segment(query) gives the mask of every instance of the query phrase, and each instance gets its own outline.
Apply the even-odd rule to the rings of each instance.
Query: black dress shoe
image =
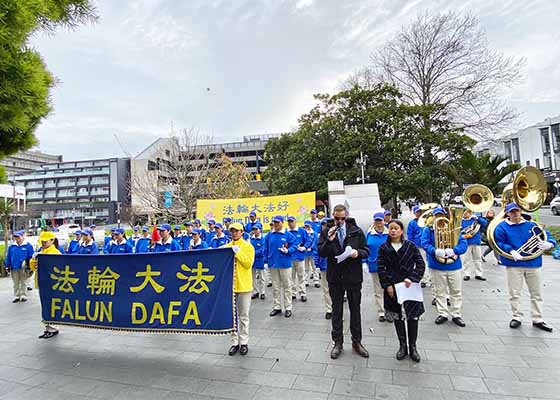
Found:
[[[294,295],[292,295],[292,300],[295,300],[296,298],[296,296]]]
[[[319,283],[315,283],[314,286],[316,288],[320,288],[321,287]]]
[[[521,322],[521,321],[514,319],[512,319],[509,324],[509,327],[513,329],[516,329],[520,327],[522,323]]]
[[[452,320],[455,324],[461,327],[465,327],[466,325],[462,318],[460,317],[453,317]]]
[[[433,305],[431,306],[436,306],[436,300],[434,297],[431,303]]]
[[[309,287],[309,283],[306,283],[305,286],[308,287]]]
[[[335,343],[331,351],[330,355],[331,359],[337,359],[340,355],[342,351],[343,348],[342,343]]]
[[[274,309],[270,312],[269,316],[273,317],[274,316],[279,315],[277,314],[281,314],[282,311],[278,309]]]
[[[234,355],[239,351],[240,347],[239,345],[234,345],[230,347],[229,352],[228,351],[229,356],[233,356]]]
[[[292,311],[290,310],[286,310],[285,313],[285,318],[290,318],[292,315]]]
[[[475,276],[475,279],[478,280],[482,281],[486,281],[487,279],[481,276]]]
[[[385,316],[379,316],[378,319],[379,322],[385,322]]]
[[[260,294],[256,293],[252,295],[251,298],[251,299],[255,299],[259,297],[259,295]]]
[[[465,281],[469,281],[470,280],[470,276],[464,276],[463,279]]]
[[[410,359],[417,363],[420,362],[421,358],[416,348],[416,345],[412,345],[410,346],[409,347],[409,351]]]
[[[425,282],[421,282],[421,288],[425,288],[426,287],[426,283]]]
[[[369,358],[369,354],[367,350],[365,349],[361,343],[353,343],[352,346],[353,351],[365,358]]]
[[[16,298],[11,302],[14,303],[20,302],[20,298]]]
[[[447,306],[450,306],[451,304],[450,300],[448,297],[446,301],[447,302]]]
[[[23,297],[22,297],[20,301],[22,302],[26,302],[27,300],[27,298]]]
[[[31,287],[27,287],[28,292],[29,291],[32,291],[34,289]]]
[[[537,322],[539,323],[533,322],[533,326],[544,331],[548,332],[552,332],[553,330],[553,328],[549,326],[544,322]]]
[[[272,287],[272,283],[268,283],[267,286],[268,287]]]
[[[265,298],[265,294],[261,294],[260,297],[261,300],[264,300]]]
[[[248,352],[248,345],[241,345],[240,348],[239,353],[240,351],[240,355],[245,356]]]
[[[307,300],[307,297],[303,295],[301,297],[301,301],[304,302],[308,301]]]
[[[332,319],[332,313],[330,312],[326,312],[325,317],[325,319],[329,320]]]
[[[435,324],[440,325],[448,321],[448,318],[440,315],[434,320]]]

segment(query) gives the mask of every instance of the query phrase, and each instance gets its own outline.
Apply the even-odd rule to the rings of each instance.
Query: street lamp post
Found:
[[[361,166],[361,178],[362,184],[365,184],[365,167],[367,164],[368,156],[363,154],[362,150],[360,153],[360,158],[358,159],[356,159],[356,163]]]

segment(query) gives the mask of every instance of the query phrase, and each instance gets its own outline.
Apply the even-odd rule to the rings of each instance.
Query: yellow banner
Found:
[[[257,215],[257,220],[263,224],[263,230],[269,230],[269,224],[274,216],[281,215],[285,218],[288,216],[294,216],[298,222],[298,226],[303,226],[303,222],[310,217],[310,212],[315,206],[315,192],[309,192],[296,194],[277,196],[269,196],[249,198],[229,199],[197,200],[196,215],[205,225],[209,219],[213,219],[217,222],[222,222],[224,217],[231,217],[233,222],[238,222],[244,224],[249,222],[249,213],[254,210]]]

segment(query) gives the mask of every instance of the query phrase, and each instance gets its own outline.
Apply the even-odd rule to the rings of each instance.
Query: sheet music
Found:
[[[395,289],[397,298],[399,304],[403,304],[403,302],[409,300],[423,302],[423,292],[420,283],[412,283],[410,288],[406,288],[404,281],[399,283],[395,285]]]

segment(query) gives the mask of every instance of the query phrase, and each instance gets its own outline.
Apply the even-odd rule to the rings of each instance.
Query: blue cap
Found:
[[[201,231],[200,229],[196,228],[192,230],[192,234],[199,234],[200,236]]]
[[[113,234],[114,233],[115,233],[117,228],[111,228],[110,232]]]
[[[252,229],[257,229],[262,230],[262,224],[258,222],[257,222],[252,225]]]
[[[256,212],[255,211],[251,211],[249,214],[249,216],[255,216],[256,218]]]
[[[444,208],[441,207],[437,207],[433,209],[432,214],[434,215],[438,214],[442,214],[447,215],[447,213]]]
[[[214,219],[209,219],[208,222],[208,224],[212,224],[215,225],[216,223]]]
[[[91,228],[92,230],[96,228],[96,226],[97,225],[93,224],[90,226],[90,230]]]
[[[181,226],[179,225],[175,225],[174,228],[174,230],[181,230]]]
[[[412,212],[415,213],[421,211],[420,206],[417,205],[412,208]]]
[[[295,222],[296,220],[297,219],[293,216],[288,216],[287,219],[288,222]]]
[[[134,226],[133,229],[133,231],[137,232],[139,229],[139,227],[138,226]]]
[[[75,231],[74,234],[75,235],[81,235],[82,233],[83,232],[79,229]]]
[[[124,234],[125,232],[124,228],[116,228],[115,231],[116,234]]]
[[[315,209],[311,209],[310,213],[313,214],[317,214],[317,210]]]
[[[193,226],[193,223],[191,221],[187,221],[183,223],[185,224],[183,225],[188,226]]]
[[[304,225],[305,226],[312,226],[312,222],[309,220],[305,220]]]
[[[84,235],[93,236],[93,231],[90,229],[87,228],[82,231],[83,236]]]
[[[232,222],[232,218],[230,217],[225,217],[224,219],[223,217],[223,222],[225,223],[229,222],[230,223]]]
[[[164,230],[171,231],[171,227],[170,224],[166,224],[168,223],[160,225],[157,229],[160,230]]]
[[[142,229],[143,232],[145,232],[149,231],[149,227],[147,226],[143,226]]]
[[[201,223],[200,219],[195,219],[194,223],[200,224]]]
[[[383,214],[386,215],[392,215],[392,212],[389,210],[385,210]]]
[[[520,207],[514,202],[507,204],[505,208],[505,212],[508,213],[513,210],[520,210]]]
[[[385,216],[384,212],[378,212],[373,215],[373,219],[374,221],[377,220],[384,220],[384,214]]]
[[[223,225],[220,223],[216,223],[215,226],[215,228],[218,228],[223,229]]]
[[[283,224],[284,220],[284,217],[280,215],[277,215],[273,217],[272,222],[282,222]]]
[[[24,231],[22,230],[17,230],[19,231],[15,231],[13,234],[14,237],[20,237],[24,236]]]

